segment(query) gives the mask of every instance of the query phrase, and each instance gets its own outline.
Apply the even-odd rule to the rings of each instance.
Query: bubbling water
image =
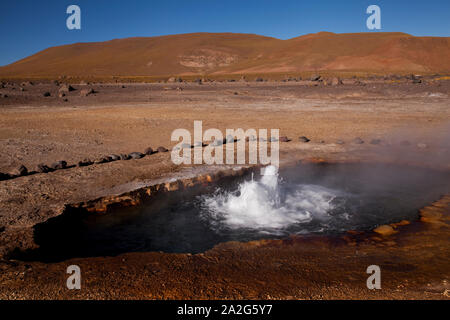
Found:
[[[310,222],[314,219],[325,221],[330,218],[329,214],[334,208],[333,201],[341,192],[320,186],[308,184],[284,185],[282,180],[279,176],[277,168],[272,165],[263,169],[262,176],[259,181],[252,180],[242,182],[235,191],[218,190],[212,195],[201,196],[203,219],[210,221],[212,227],[217,231],[247,229],[275,235],[285,233],[290,226]]]

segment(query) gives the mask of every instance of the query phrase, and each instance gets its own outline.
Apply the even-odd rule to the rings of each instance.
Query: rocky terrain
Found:
[[[450,81],[443,76],[342,79],[318,75],[307,79],[286,79],[282,81],[246,81],[224,82],[216,81],[153,83],[75,83],[62,80],[21,82],[5,81],[0,89],[0,267],[0,297],[6,299],[40,298],[57,299],[99,299],[132,298],[146,299],[217,298],[279,299],[394,298],[449,299],[449,287],[448,196],[418,214],[417,221],[382,228],[377,231],[364,233],[354,232],[335,238],[297,238],[247,243],[224,243],[203,254],[130,253],[114,257],[81,258],[55,263],[13,260],[11,253],[36,247],[33,237],[34,226],[62,214],[67,206],[125,194],[154,185],[201,175],[214,177],[223,167],[193,166],[177,166],[171,163],[169,150],[177,143],[169,139],[174,129],[185,128],[192,131],[194,120],[203,120],[203,128],[277,128],[290,142],[280,142],[282,166],[299,161],[378,161],[411,164],[449,171]],[[380,260],[385,269],[383,290],[369,291],[365,285],[365,267]],[[66,269],[69,264],[79,264],[83,272],[83,289],[75,292],[65,289]]]

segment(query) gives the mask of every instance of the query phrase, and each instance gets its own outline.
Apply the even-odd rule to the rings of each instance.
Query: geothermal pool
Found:
[[[76,257],[115,255],[126,252],[147,251],[161,251],[169,253],[196,253],[205,251],[222,242],[231,241],[246,241],[269,238],[282,238],[295,234],[305,235],[310,234],[335,235],[350,230],[370,230],[379,225],[399,221],[403,219],[414,220],[418,219],[418,210],[450,191],[450,174],[431,170],[405,166],[362,164],[308,164],[278,171],[273,166],[263,169],[263,175],[249,175],[237,178],[228,178],[211,185],[194,187],[188,190],[171,192],[157,196],[143,206],[117,210],[104,215],[60,217],[35,228],[35,238],[40,247],[34,254],[34,259],[53,261]]]

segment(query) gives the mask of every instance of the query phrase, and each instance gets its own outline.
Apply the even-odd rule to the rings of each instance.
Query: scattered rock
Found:
[[[399,226],[405,226],[410,224],[411,223],[407,220],[402,220],[399,222],[390,224],[390,227],[391,225],[394,229],[395,228]]]
[[[80,96],[85,97],[86,97],[92,94],[97,93],[91,88],[87,89],[84,89],[80,91]]]
[[[6,94],[1,94],[0,92],[0,97],[3,98],[8,98],[8,95]]]
[[[331,81],[331,85],[334,86],[342,85],[343,83],[343,82],[340,78],[336,77],[334,77]]]
[[[167,81],[168,83],[172,83],[181,82],[183,81],[182,78],[176,77],[170,77]]]
[[[50,97],[51,95],[51,93],[49,92],[44,92],[43,95],[45,97]]]
[[[61,98],[65,97],[67,95],[63,92],[59,92],[58,97]]]
[[[133,152],[129,154],[130,158],[133,159],[140,159],[144,157],[145,155],[143,153],[137,152]]]
[[[254,80],[257,82],[264,82],[264,79],[260,77],[258,77]]]
[[[16,176],[24,176],[28,174],[28,169],[23,165],[21,165],[15,169],[12,173],[13,174]]]
[[[157,151],[161,153],[169,152],[168,151],[168,149],[164,147],[161,146],[157,148]]]
[[[121,160],[120,156],[115,154],[112,154],[107,157],[111,160],[109,161],[116,161]]]
[[[321,76],[316,74],[314,75],[312,75],[310,79],[312,81],[317,81],[321,80]]]
[[[375,145],[377,145],[381,144],[382,140],[378,139],[372,139],[370,142],[370,144]]]
[[[46,165],[44,164],[38,164],[37,167],[37,172],[42,173],[47,173],[51,171],[52,171],[52,169]]]
[[[391,226],[387,225],[382,225],[372,230],[375,232],[383,236],[388,236],[396,233],[396,232]]]
[[[106,156],[102,157],[101,157],[93,162],[96,164],[100,164],[107,163],[111,161],[111,158]]]
[[[83,167],[92,165],[94,162],[89,159],[87,159],[87,158],[83,160],[78,162],[78,167]]]
[[[150,147],[149,147],[145,149],[144,154],[148,155],[152,155],[154,152],[154,150]]]
[[[62,160],[60,161],[58,161],[54,163],[50,166],[51,169],[58,170],[67,168],[67,162]]]
[[[363,82],[357,79],[358,80],[356,80],[352,83],[357,86],[363,86],[367,85]]]
[[[75,87],[74,89],[71,85],[67,85],[66,84],[62,85],[59,89],[59,92],[68,92],[75,91]]]
[[[364,140],[362,140],[362,139],[358,137],[352,140],[354,141],[351,141],[355,144],[364,144]]]
[[[281,142],[287,142],[292,141],[286,136],[281,136],[279,140]]]
[[[300,136],[302,137],[299,137],[299,141],[302,142],[306,143],[310,142],[310,139],[304,136]]]
[[[336,141],[336,144],[342,145],[346,143],[342,140],[340,139],[339,139]]]

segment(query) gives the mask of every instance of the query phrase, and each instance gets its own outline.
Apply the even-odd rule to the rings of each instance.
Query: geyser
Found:
[[[334,235],[350,230],[370,230],[379,225],[403,220],[417,220],[419,209],[450,192],[450,173],[414,167],[389,165],[359,164],[308,164],[282,170],[278,173],[274,167],[265,168],[264,175],[227,178],[214,184],[197,186],[188,189],[161,194],[139,207],[118,209],[103,215],[84,215],[79,212],[63,215],[35,227],[35,242],[41,246],[26,258],[47,261],[55,261],[76,257],[114,255],[127,252],[146,251],[183,252],[198,253],[209,249],[219,243],[229,241],[246,241],[267,238],[282,238],[293,234]]]

